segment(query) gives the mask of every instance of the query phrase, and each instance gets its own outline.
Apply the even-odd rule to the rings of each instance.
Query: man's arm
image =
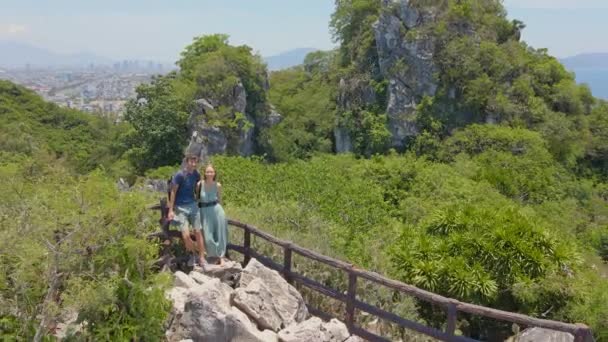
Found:
[[[170,195],[168,201],[168,218],[170,221],[174,219],[174,206],[176,194],[179,185],[171,184],[171,188]]]

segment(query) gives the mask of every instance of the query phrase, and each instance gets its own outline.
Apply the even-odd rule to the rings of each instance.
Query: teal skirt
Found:
[[[226,253],[228,238],[227,222],[224,211],[222,206],[219,203],[213,206],[205,207],[200,208],[200,216],[205,243],[205,247],[208,257],[224,257]]]

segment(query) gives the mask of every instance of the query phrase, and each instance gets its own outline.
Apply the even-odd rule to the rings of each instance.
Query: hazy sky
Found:
[[[0,0],[0,39],[28,43],[58,52],[69,53],[86,51],[116,59],[135,58],[174,61],[182,48],[190,42],[194,36],[212,33],[228,33],[232,44],[248,44],[265,56],[300,47],[329,48],[333,46],[328,28],[328,21],[334,6],[334,0]],[[550,53],[559,57],[563,57],[583,52],[608,52],[608,40],[602,36],[608,31],[608,0],[504,0],[510,17],[522,20],[528,25],[524,32],[524,38],[531,46],[549,48]]]

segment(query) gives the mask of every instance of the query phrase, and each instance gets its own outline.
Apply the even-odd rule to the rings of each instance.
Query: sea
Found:
[[[608,68],[575,68],[570,70],[576,74],[576,79],[578,83],[585,83],[589,85],[594,96],[603,99],[608,100]]]

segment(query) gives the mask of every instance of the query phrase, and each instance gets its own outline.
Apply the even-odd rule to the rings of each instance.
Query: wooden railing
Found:
[[[277,271],[291,284],[296,283],[344,303],[346,308],[343,317],[335,317],[345,322],[351,333],[371,341],[388,341],[388,339],[370,332],[357,325],[355,321],[355,308],[413,331],[444,341],[476,341],[470,338],[455,335],[458,312],[471,314],[517,324],[528,327],[538,327],[573,334],[575,342],[594,342],[591,329],[583,324],[572,324],[536,318],[524,315],[462,302],[420,289],[411,285],[390,279],[376,273],[360,269],[351,264],[320,254],[287,241],[279,239],[253,226],[229,218],[228,224],[243,230],[243,245],[228,244],[229,249],[243,254],[245,266],[253,256],[267,267]],[[406,319],[357,299],[357,287],[358,279],[363,279],[403,293],[439,306],[447,313],[447,323],[445,330],[440,330]],[[348,288],[345,294],[295,272],[291,269],[293,253],[345,272],[348,276]],[[283,249],[283,263],[276,262],[252,248],[252,234]],[[169,230],[166,218],[166,202],[162,199],[160,204],[151,208],[161,210],[161,226],[163,231],[154,235],[159,237],[164,236],[169,238],[181,236],[179,232]],[[333,316],[309,306],[309,312],[326,320]],[[170,262],[166,254],[160,260]]]

